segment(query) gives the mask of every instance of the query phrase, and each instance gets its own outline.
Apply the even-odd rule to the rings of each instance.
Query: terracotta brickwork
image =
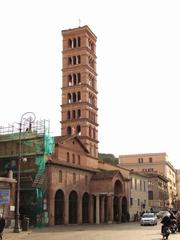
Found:
[[[98,136],[97,125],[98,127],[97,118],[97,84],[96,75],[97,77],[96,68],[96,37],[88,27],[89,26],[79,27],[79,28],[62,31],[63,39],[63,66],[62,70],[63,74],[62,99],[62,133],[61,131],[62,136],[66,135],[70,135],[78,133],[81,140],[88,150],[90,155],[94,157],[98,157]]]
[[[48,180],[47,193],[48,213],[49,225],[92,223],[105,223],[127,221],[127,215],[129,204],[128,186],[129,182],[129,171],[124,169],[107,164],[98,159],[98,147],[97,96],[96,50],[96,42],[97,38],[87,25],[86,26],[62,31],[63,41],[63,49],[62,54],[63,60],[62,73],[62,89],[61,122],[61,136],[55,138],[55,150],[54,154],[47,164],[47,176]]]

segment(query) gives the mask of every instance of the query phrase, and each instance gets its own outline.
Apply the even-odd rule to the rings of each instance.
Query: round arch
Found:
[[[115,196],[114,195],[113,204],[113,210],[114,216],[113,217],[115,222],[119,222],[120,215],[119,206],[119,197]]]
[[[75,224],[77,223],[78,203],[78,196],[76,192],[77,191],[71,191],[69,195],[69,224]]]
[[[58,189],[55,195],[55,225],[59,225],[64,224],[64,195],[63,191],[59,189],[59,191]]]
[[[89,223],[89,202],[90,198],[88,193],[86,191],[83,195],[82,200],[82,222],[85,223]]]
[[[115,184],[114,185],[114,194],[117,195],[121,195],[119,194],[123,193],[123,186],[121,181],[120,180],[116,180]]]
[[[124,196],[122,199],[122,213],[127,213],[128,207],[127,198]]]

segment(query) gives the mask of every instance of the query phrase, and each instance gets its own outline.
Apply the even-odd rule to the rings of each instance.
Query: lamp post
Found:
[[[21,169],[22,151],[22,146],[21,142],[22,138],[22,127],[25,126],[25,127],[27,126],[29,127],[25,130],[29,129],[30,131],[31,129],[32,124],[35,120],[35,114],[32,112],[25,112],[21,117],[21,119],[19,125],[20,125],[19,132],[19,155],[17,163],[17,179],[16,196],[15,214],[15,222],[14,231],[15,233],[19,233],[21,231],[19,218],[20,216],[19,208],[20,202],[20,181]]]

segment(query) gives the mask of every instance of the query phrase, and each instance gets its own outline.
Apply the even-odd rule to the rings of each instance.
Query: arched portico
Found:
[[[87,192],[83,194],[82,201],[82,223],[89,223],[89,204],[90,198],[88,193]]]
[[[78,196],[76,192],[77,191],[71,191],[71,193],[69,195],[69,224],[77,224],[77,220],[78,206]]]
[[[62,190],[57,190],[57,191],[55,195],[55,216],[54,214],[55,218],[55,225],[65,224],[64,223],[64,194]]]
[[[121,221],[124,222],[125,222],[129,221],[129,217],[128,208],[127,198],[124,196],[123,195],[122,202],[122,217]]]

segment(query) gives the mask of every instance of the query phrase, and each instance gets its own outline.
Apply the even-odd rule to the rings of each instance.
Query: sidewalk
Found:
[[[19,233],[14,233],[12,228],[10,229],[5,229],[3,235],[3,240],[22,240],[26,239],[26,237],[30,234],[31,234],[32,231],[31,230],[29,231],[22,231]]]

